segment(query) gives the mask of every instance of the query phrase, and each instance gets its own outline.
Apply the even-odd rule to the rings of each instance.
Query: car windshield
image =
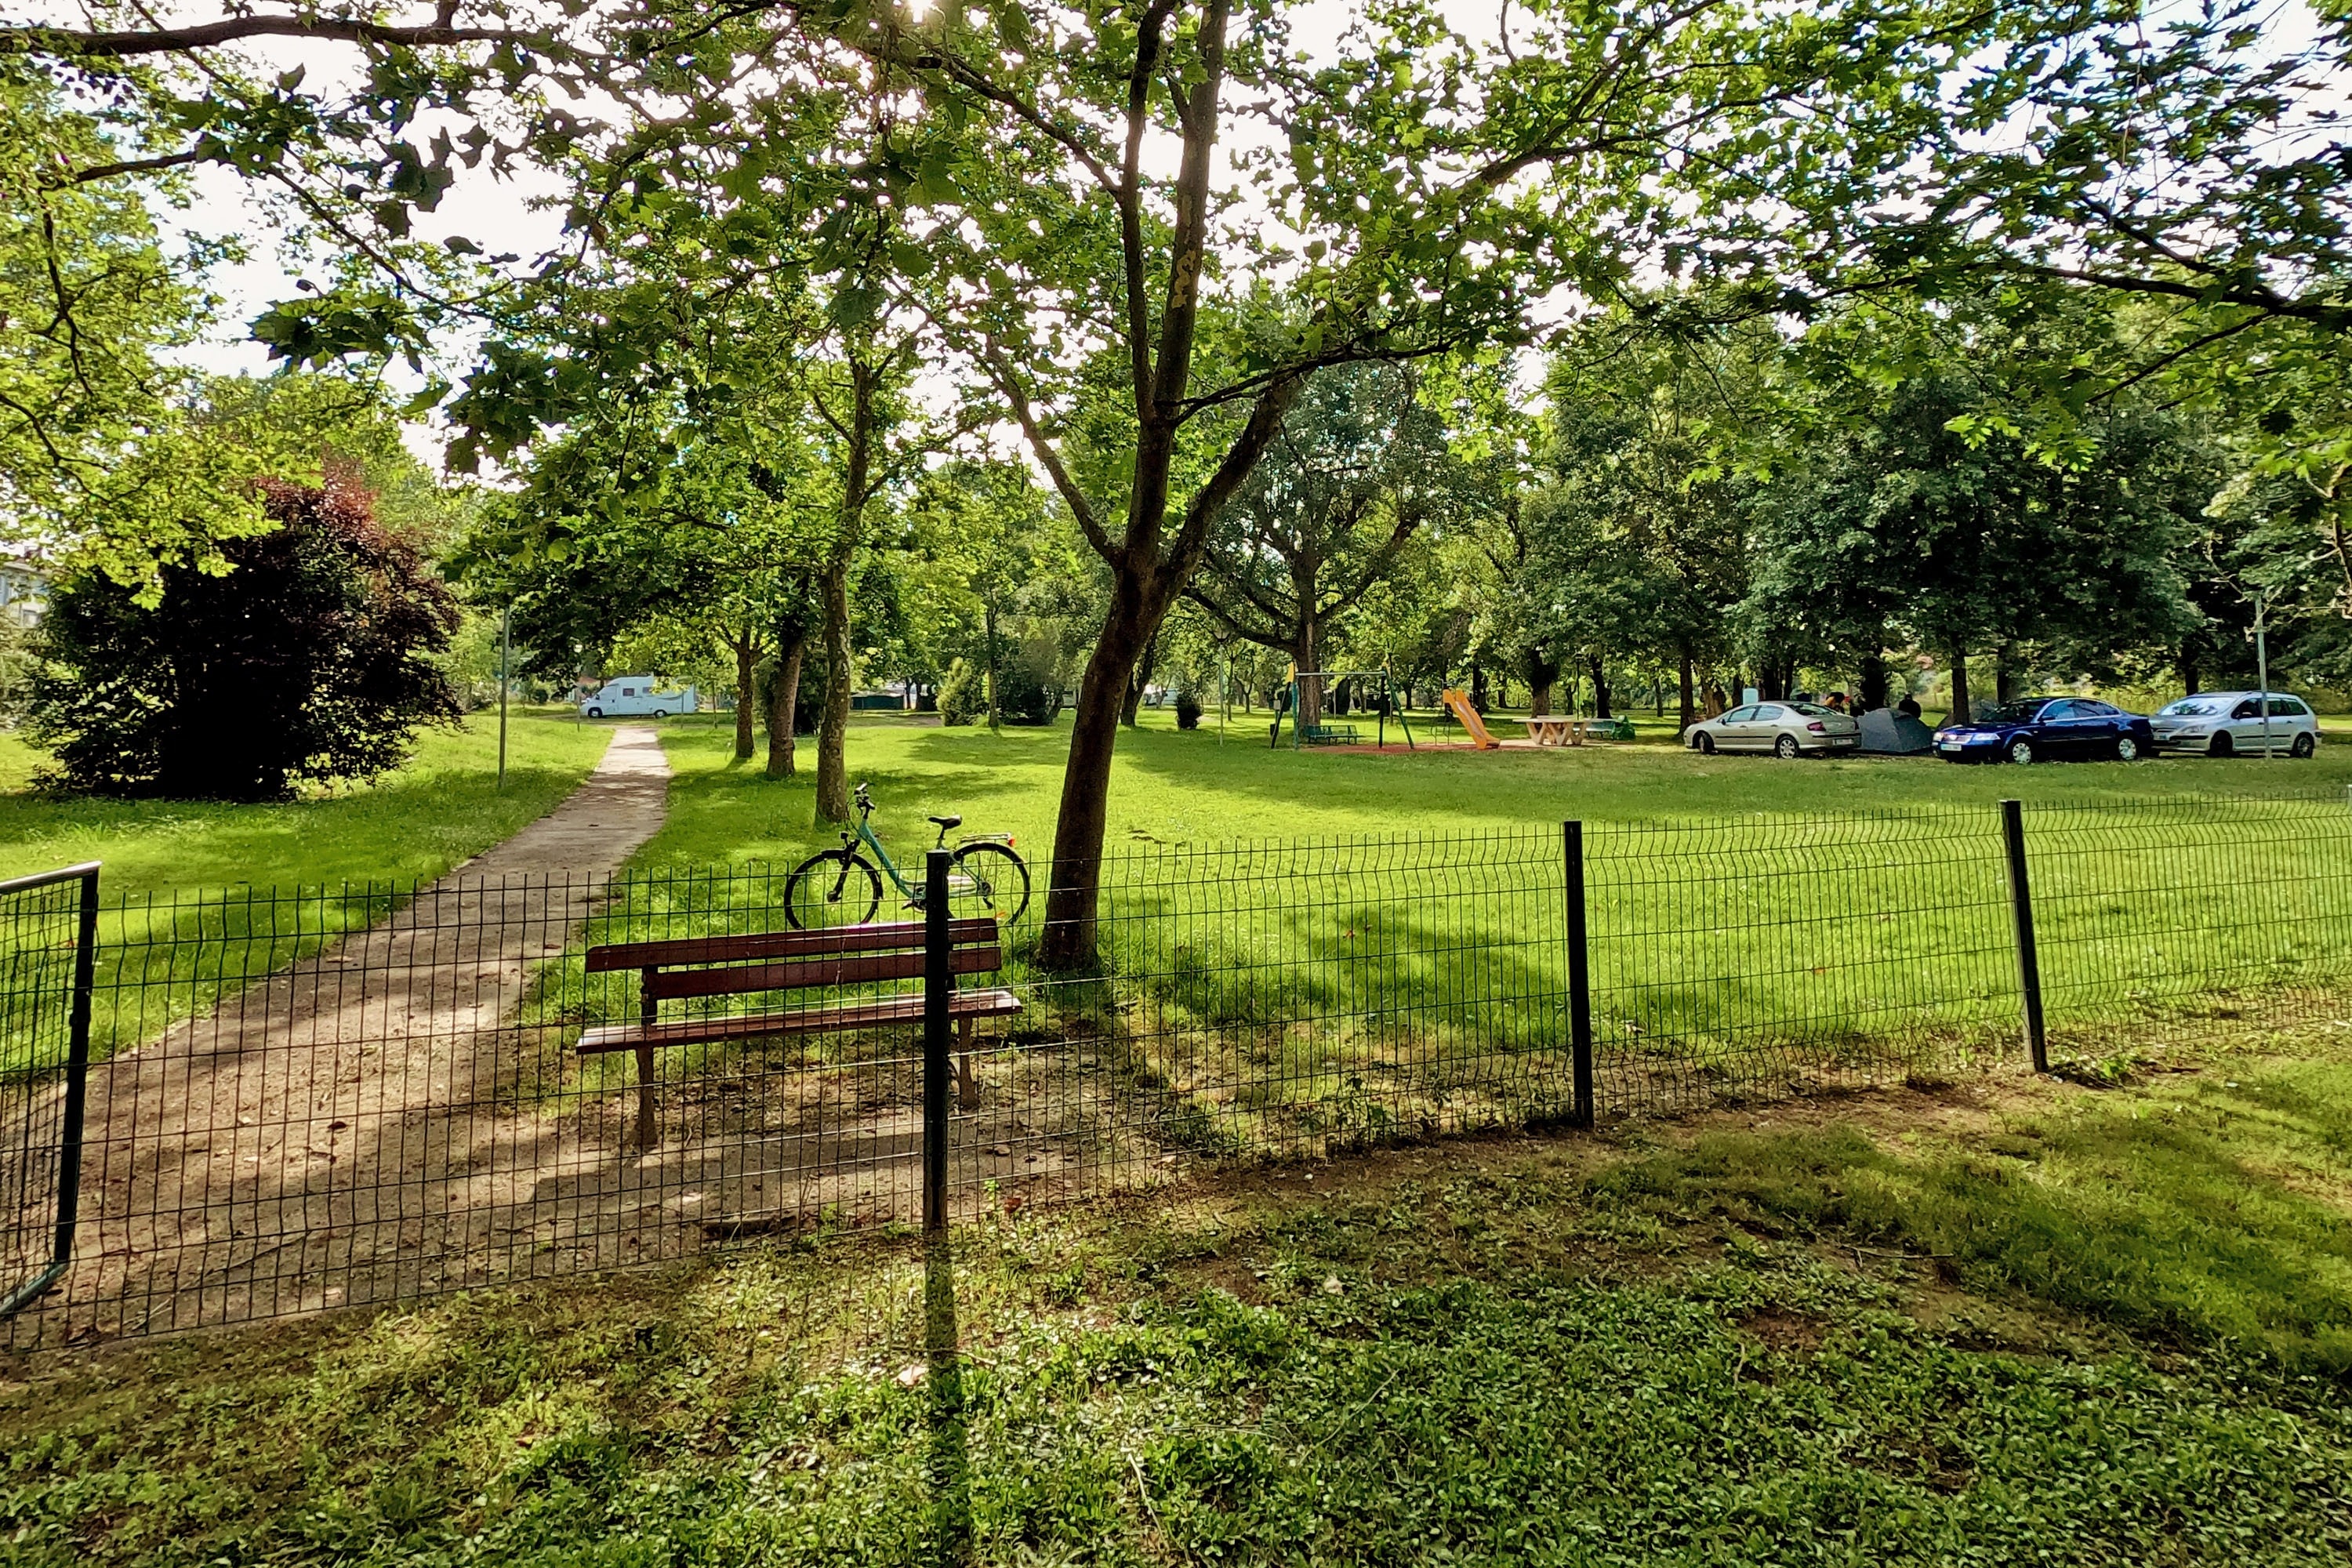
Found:
[[[2210,716],[2221,710],[2219,702],[2192,699],[2174,702],[2161,710],[2165,716]]]
[[[1792,702],[1786,705],[1790,710],[1799,715],[1809,718],[1814,718],[1833,716],[1833,710],[1821,705],[1808,702]]]
[[[2032,721],[2038,717],[2046,704],[2046,700],[2031,700],[2000,704],[1988,710],[1986,721],[1997,723],[2016,723]]]

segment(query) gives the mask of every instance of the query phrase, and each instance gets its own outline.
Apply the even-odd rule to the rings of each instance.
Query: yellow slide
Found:
[[[1442,700],[1471,737],[1475,748],[1482,751],[1499,748],[1501,743],[1488,731],[1465,692],[1458,689],[1451,689],[1442,691]]]

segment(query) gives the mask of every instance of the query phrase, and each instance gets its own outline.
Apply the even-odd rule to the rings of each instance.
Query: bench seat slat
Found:
[[[655,1000],[825,987],[893,980],[921,979],[925,973],[926,955],[919,949],[913,952],[809,959],[777,963],[661,971],[647,977],[643,993]],[[956,947],[950,953],[950,973],[958,975],[992,972],[1002,968],[1001,951],[992,945]]]
[[[592,973],[683,965],[830,957],[911,947],[919,950],[925,942],[925,923],[916,921],[835,928],[817,931],[793,931],[607,944],[589,948],[584,967]],[[1001,928],[993,918],[984,916],[950,920],[950,940],[957,944],[997,941]]]
[[[575,1048],[583,1055],[681,1045],[711,1044],[774,1036],[817,1033],[918,1022],[923,1017],[924,996],[918,992],[824,1007],[758,1015],[726,1016],[664,1023],[601,1026],[583,1032]],[[1023,1010],[1019,997],[1008,990],[961,990],[950,998],[950,1015],[957,1018],[1011,1016]]]

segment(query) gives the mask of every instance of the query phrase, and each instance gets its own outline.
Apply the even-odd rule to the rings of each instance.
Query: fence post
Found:
[[[2033,1070],[2038,1074],[2049,1071],[2042,989],[2021,800],[2011,797],[2001,802],[2014,928],[2019,961],[2026,1037]]]
[[[949,900],[951,851],[936,847],[927,853],[925,885],[925,969],[922,1089],[923,1101],[924,1229],[928,1235],[945,1232],[948,1215],[949,1099],[951,1030],[950,1010],[953,986]]]
[[[1591,986],[1590,983],[1582,824],[1580,820],[1563,821],[1564,891],[1570,975],[1573,1109],[1573,1124],[1590,1129],[1595,1121]]]
[[[58,1202],[52,1260],[60,1267],[70,1260],[78,1225],[79,1193],[83,1151],[88,1075],[94,994],[94,961],[99,910],[99,868],[94,864],[81,876],[74,981],[69,1016],[69,1043],[58,1181]]]

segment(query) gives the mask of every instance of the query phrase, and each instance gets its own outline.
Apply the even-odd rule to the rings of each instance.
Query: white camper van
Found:
[[[579,704],[580,713],[588,718],[638,716],[662,717],[697,711],[696,690],[690,686],[681,688],[665,685],[649,674],[612,678],[601,689],[584,698]]]

